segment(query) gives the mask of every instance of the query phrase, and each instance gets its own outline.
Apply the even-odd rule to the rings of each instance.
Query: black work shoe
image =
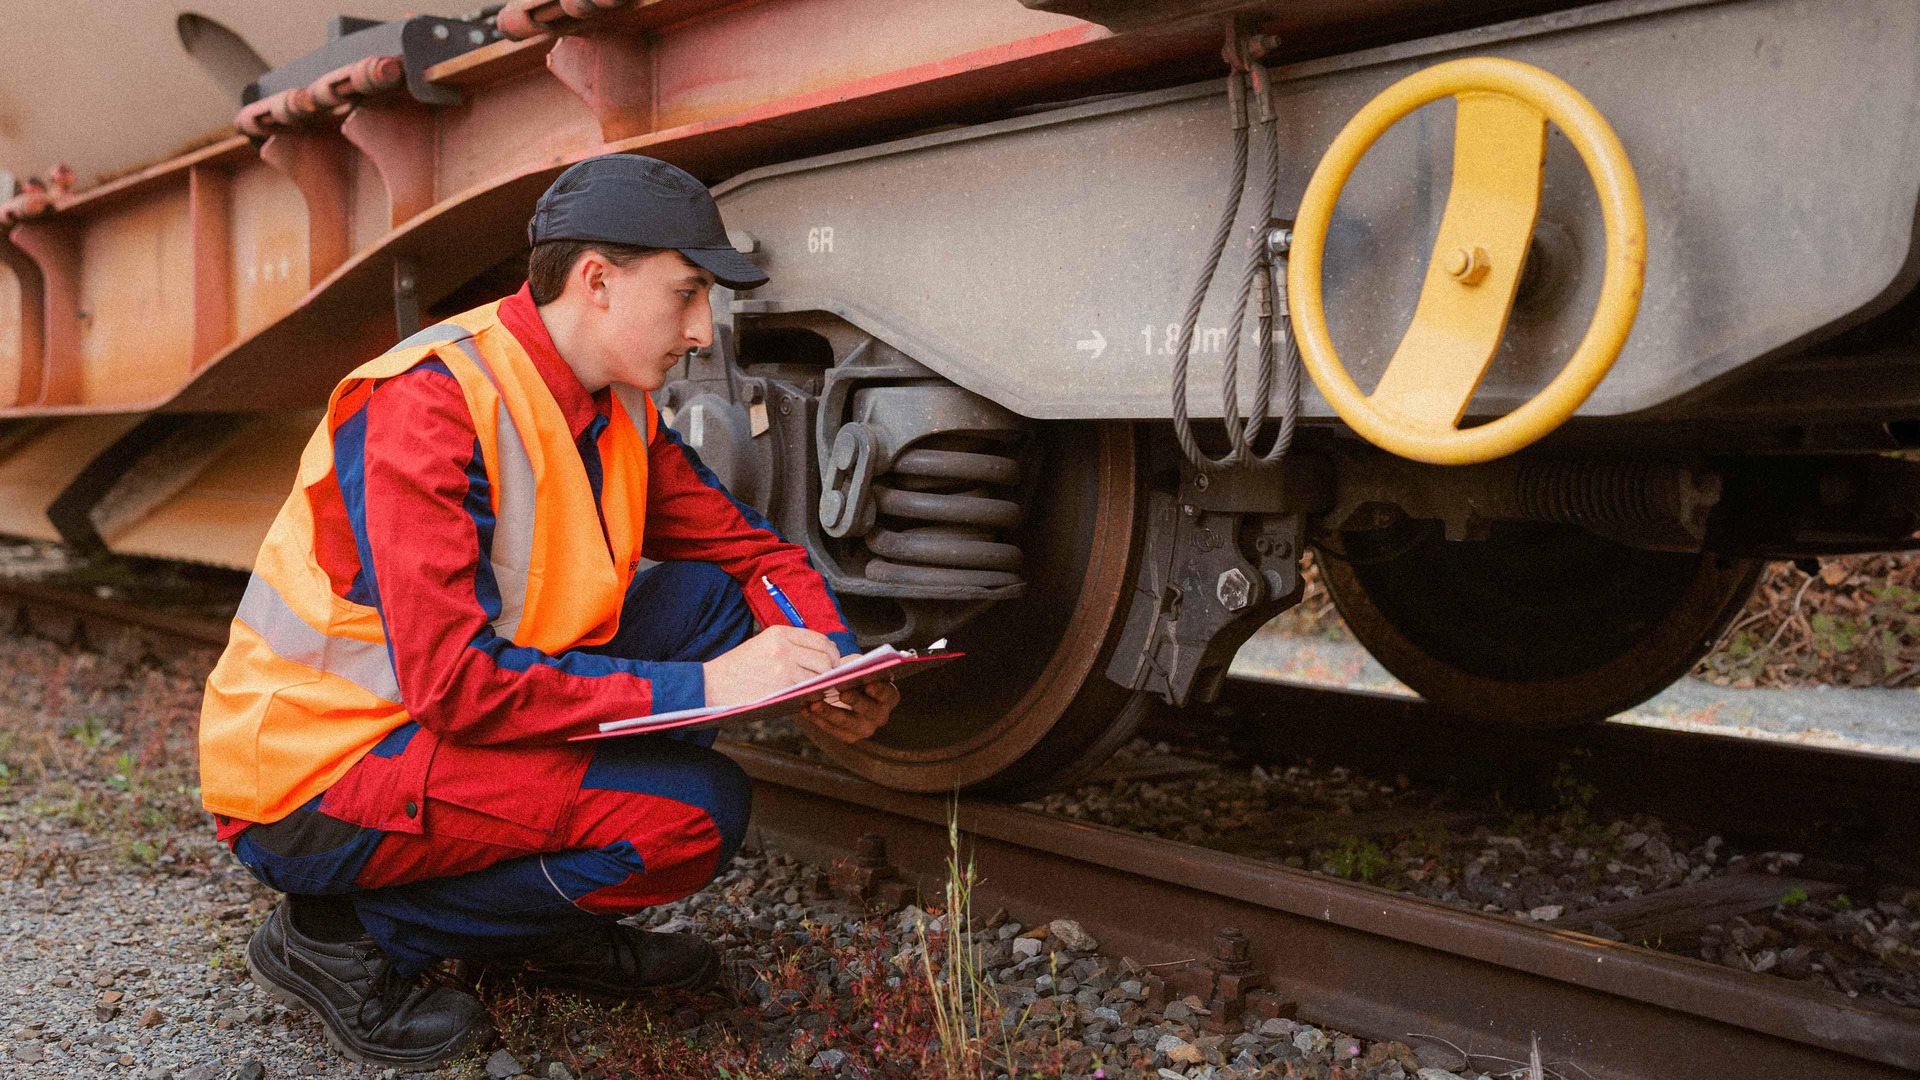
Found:
[[[320,1018],[330,1042],[346,1056],[360,1063],[416,1070],[432,1069],[477,1043],[488,1034],[491,1026],[478,999],[450,987],[434,984],[421,977],[407,979],[397,975],[389,958],[366,936],[339,943],[318,941],[301,932],[290,913],[291,900],[278,906],[250,939],[246,963],[255,983],[288,1008],[308,1007]]]
[[[712,982],[720,967],[718,953],[710,943],[693,934],[653,932],[618,923],[609,923],[603,928],[590,929],[568,936],[526,958],[526,968],[520,978],[525,985],[570,991],[605,1000],[623,1000],[651,990],[701,990]]]

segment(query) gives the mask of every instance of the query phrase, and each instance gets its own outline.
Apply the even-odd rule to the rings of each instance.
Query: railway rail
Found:
[[[937,893],[947,871],[949,815],[956,815],[981,878],[974,898],[1028,920],[1071,914],[1114,951],[1154,967],[1162,995],[1200,994],[1219,1018],[1282,1015],[1378,1039],[1438,1036],[1480,1055],[1525,1061],[1532,1041],[1597,1080],[1691,1076],[1782,1078],[1899,1076],[1920,1068],[1920,1013],[1555,927],[1475,912],[1254,859],[1062,819],[1009,805],[904,794],[791,755],[739,743],[728,748],[754,779],[757,831],[780,848],[811,862],[846,866],[852,886],[882,900]],[[1750,745],[1711,751],[1716,771],[1692,771],[1689,736],[1610,728],[1501,743],[1509,764],[1567,752],[1573,740],[1609,742],[1596,761],[1645,763],[1643,770],[1615,768],[1609,795],[1651,798],[1686,787],[1673,805],[1733,821],[1766,804],[1755,777],[1791,783],[1803,794],[1785,813],[1757,816],[1758,835],[1852,842],[1853,872],[1883,876],[1911,866],[1911,842],[1894,824],[1911,818],[1920,767],[1851,755]],[[1217,706],[1239,730],[1288,731],[1287,754],[1323,752],[1336,729],[1362,755],[1393,747],[1413,767],[1447,769],[1492,749],[1467,734],[1434,728],[1419,702],[1358,696],[1235,680]],[[130,631],[157,654],[223,643],[226,628],[210,619],[161,613],[45,585],[5,582],[0,588],[19,629],[63,640],[103,640],[113,630]],[[1880,809],[1881,825],[1864,825],[1858,811]],[[1791,830],[1808,819],[1829,823],[1811,833]],[[1674,784],[1675,773],[1719,782]]]
[[[1375,1038],[1438,1035],[1476,1053],[1526,1060],[1531,1038],[1595,1078],[1895,1076],[1920,1068],[1920,1015],[1585,935],[1467,911],[1245,858],[1058,819],[1008,806],[968,802],[957,811],[981,877],[975,899],[1023,914],[1070,913],[1110,947],[1159,968],[1171,988],[1223,1002],[1241,988],[1240,1008],[1264,1009]],[[937,883],[947,871],[947,802],[894,792],[789,756],[737,745],[731,751],[754,778],[757,827],[786,851],[825,863],[856,856],[856,836],[883,836],[891,871],[907,881]],[[1251,944],[1242,967],[1234,963],[1239,946],[1230,929]]]

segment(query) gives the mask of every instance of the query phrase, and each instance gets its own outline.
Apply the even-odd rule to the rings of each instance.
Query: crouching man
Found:
[[[751,288],[767,278],[728,244],[716,206],[702,184],[675,167],[643,157],[610,154],[565,171],[536,206],[528,288],[425,330],[342,380],[303,455],[296,485],[267,536],[224,654],[209,679],[200,730],[204,803],[239,860],[286,899],[251,938],[247,961],[257,983],[284,1001],[313,1009],[337,1047],[362,1063],[428,1069],[483,1039],[488,1025],[476,998],[423,977],[443,957],[499,963],[530,983],[611,998],[704,984],[719,968],[714,948],[696,936],[650,933],[619,923],[622,916],[696,892],[726,865],[746,833],[749,781],[703,737],[644,736],[569,744],[605,721],[703,705],[744,703],[835,665],[854,645],[835,599],[804,553],[726,491],[658,415],[648,396],[690,350],[711,344],[710,285]],[[805,712],[800,721],[844,741],[862,740],[886,722],[899,694],[883,683]],[[763,575],[786,594],[804,626],[791,623],[760,581]]]

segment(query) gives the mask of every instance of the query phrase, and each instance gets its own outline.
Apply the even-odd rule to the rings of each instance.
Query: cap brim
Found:
[[[717,248],[678,248],[685,257],[713,274],[718,283],[735,290],[750,289],[766,284],[770,279],[762,270],[744,255],[732,247]]]

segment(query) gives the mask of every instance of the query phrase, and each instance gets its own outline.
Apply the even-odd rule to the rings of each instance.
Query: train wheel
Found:
[[[968,652],[967,660],[917,678],[903,687],[903,700],[891,722],[872,738],[851,746],[816,735],[817,746],[847,769],[882,785],[910,791],[976,790],[1021,797],[1062,785],[1100,762],[1129,736],[1147,707],[1147,699],[1110,682],[1105,671],[1121,630],[1144,501],[1138,485],[1136,433],[1125,423],[1069,423],[1042,427],[1046,480],[1034,494],[1021,535],[1028,586],[1023,596],[996,605],[950,636],[951,646]]]
[[[1751,593],[1763,563],[1704,554],[1650,552],[1623,546],[1574,528],[1502,522],[1485,542],[1447,542],[1432,533],[1387,556],[1370,559],[1362,551],[1348,550],[1351,559],[1321,558],[1325,579],[1336,606],[1359,641],[1391,672],[1436,707],[1475,722],[1519,728],[1569,727],[1600,720],[1643,702],[1684,675],[1712,646]]]

